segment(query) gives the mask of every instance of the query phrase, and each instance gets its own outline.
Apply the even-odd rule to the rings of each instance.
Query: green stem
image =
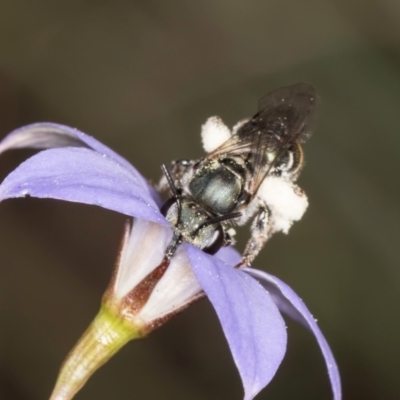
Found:
[[[68,355],[61,368],[56,385],[49,400],[71,400],[74,396],[83,386],[92,374],[101,366],[106,362],[129,341],[143,336],[139,327],[136,327],[129,323],[120,316],[110,310],[107,306],[103,304],[97,316],[75,346]]]

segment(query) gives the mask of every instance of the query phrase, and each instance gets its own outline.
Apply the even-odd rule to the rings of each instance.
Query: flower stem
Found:
[[[83,386],[92,374],[101,366],[106,362],[129,341],[144,336],[140,329],[129,323],[121,316],[110,310],[110,308],[103,304],[99,312],[91,324],[75,346],[68,355],[61,368],[55,387],[49,400],[71,400],[74,396]]]

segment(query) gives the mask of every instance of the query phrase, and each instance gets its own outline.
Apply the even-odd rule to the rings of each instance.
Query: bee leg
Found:
[[[236,233],[236,232],[231,226],[231,228],[224,230],[224,242],[223,246],[228,246],[235,245],[236,241],[235,237]]]
[[[239,268],[243,266],[250,266],[264,245],[271,235],[269,222],[270,218],[270,213],[269,209],[265,206],[261,206],[251,225],[251,236],[249,240],[246,245],[241,262],[235,268]]]
[[[181,186],[180,182],[182,178],[189,170],[194,165],[195,161],[191,160],[184,159],[182,160],[176,160],[172,162],[168,169],[175,182],[176,187],[180,188]],[[164,173],[156,186],[155,184],[155,189],[159,192],[163,192],[169,190],[170,186],[166,177]]]

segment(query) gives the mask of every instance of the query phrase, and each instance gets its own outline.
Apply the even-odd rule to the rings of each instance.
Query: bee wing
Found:
[[[244,136],[240,131],[244,128],[241,128],[237,133],[233,135],[219,147],[207,155],[204,159],[210,159],[214,158],[223,154],[228,154],[233,155],[231,154],[243,155],[251,151],[254,147],[253,138],[249,136]]]
[[[260,148],[275,155],[269,163],[265,164],[265,158],[257,158],[254,168],[253,183],[251,189],[251,193],[255,193],[271,169],[285,153],[292,143],[298,142],[303,143],[310,137],[314,129],[319,108],[319,99],[313,86],[307,83],[300,83],[294,85],[280,88],[270,93],[261,99],[259,105],[259,119],[266,137],[265,142],[267,143],[262,142]],[[266,165],[264,167],[258,163]]]
[[[271,127],[277,123],[277,120],[285,125],[282,134],[284,142],[292,142],[296,140],[302,143],[308,139],[311,135],[315,126],[317,116],[320,102],[313,86],[307,83],[301,83],[280,88],[268,94],[261,99],[259,103],[259,116],[264,119],[266,125]]]
[[[291,143],[298,141],[303,142],[310,137],[314,126],[319,100],[312,85],[306,83],[280,88],[268,94],[260,100],[258,113],[241,127],[235,134],[214,151],[208,154],[204,159],[210,159],[224,154],[229,155],[241,155],[251,167],[251,178],[248,184],[247,191],[252,194],[256,193],[261,183],[269,172],[271,168],[287,150]],[[271,159],[269,154],[274,155]]]

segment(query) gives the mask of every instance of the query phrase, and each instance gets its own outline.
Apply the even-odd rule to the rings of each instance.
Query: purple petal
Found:
[[[94,138],[74,128],[59,124],[47,122],[36,123],[19,128],[13,131],[4,138],[0,143],[0,154],[10,149],[25,148],[32,148],[43,149],[63,147],[87,147],[97,152],[110,158],[124,167],[129,170],[150,194],[156,202],[159,202],[159,196],[148,184],[146,180],[128,161],[112,150]]]
[[[206,254],[191,245],[186,245],[187,251],[192,268],[201,286],[209,298],[217,313],[243,383],[245,392],[245,400],[251,400],[269,383],[283,359],[286,349],[287,336],[284,321],[271,297],[258,282],[243,272],[233,268],[217,258]]]
[[[233,247],[231,246],[226,246],[228,247],[223,247],[214,255],[225,263],[231,266],[237,265],[240,261],[241,260],[241,256],[239,252]]]
[[[312,315],[304,303],[294,291],[286,284],[277,278],[263,271],[250,268],[245,268],[242,270],[252,276],[260,282],[266,290],[270,293],[280,310],[304,325],[314,334],[323,354],[326,363],[334,397],[334,400],[341,400],[342,396],[341,389],[341,382],[337,364],[330,348],[326,340]]]
[[[157,205],[132,172],[108,157],[87,148],[80,148],[69,147],[65,148],[45,150],[28,159],[7,176],[0,187],[0,201],[9,198],[29,196],[43,198],[50,198],[96,205],[128,215],[152,221],[162,225],[169,226],[165,219],[160,212]]]
[[[30,148],[45,149],[57,147],[88,147],[102,154],[104,154],[128,168],[132,167],[130,163],[112,150],[94,138],[74,128],[59,124],[47,122],[31,124],[17,129],[13,131],[4,138],[0,144],[0,154],[7,150],[19,148]]]

